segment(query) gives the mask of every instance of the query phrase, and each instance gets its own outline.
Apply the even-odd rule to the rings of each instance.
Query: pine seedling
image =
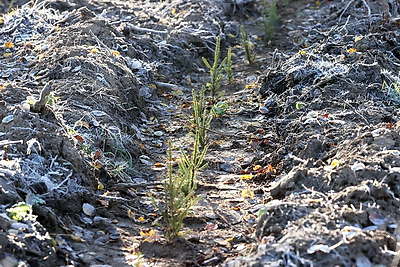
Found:
[[[192,91],[193,105],[193,118],[191,121],[194,126],[195,135],[198,135],[200,147],[205,147],[207,143],[207,132],[210,127],[210,124],[213,118],[213,114],[208,110],[207,111],[205,93],[206,87],[205,89],[204,85],[200,91],[198,97],[194,90]]]
[[[265,9],[263,13],[262,27],[264,32],[264,40],[267,41],[273,40],[274,37],[276,33],[276,26],[278,22],[279,18],[279,16],[277,8],[276,0],[273,0]]]
[[[255,54],[252,47],[253,44],[248,40],[247,35],[244,29],[243,24],[240,28],[241,42],[245,50],[245,55],[247,60],[249,64],[253,64],[255,60]]]
[[[219,64],[221,51],[220,52],[221,44],[221,40],[219,36],[216,39],[216,46],[214,52],[214,60],[211,66],[211,64],[210,64],[206,58],[202,57],[202,59],[204,63],[209,70],[210,78],[211,78],[211,82],[206,84],[207,88],[210,90],[211,96],[213,101],[215,101],[224,94],[223,90],[221,93],[221,82],[224,77],[223,72],[225,69],[225,65],[227,60],[228,59],[224,58],[221,63],[220,62]]]
[[[190,195],[192,191],[194,191],[197,187],[197,171],[204,169],[206,166],[206,164],[203,164],[204,160],[206,154],[208,149],[208,145],[200,149],[199,138],[199,133],[197,130],[195,137],[194,147],[191,155],[190,155],[183,151],[181,151],[181,156],[179,164],[178,163],[179,169],[179,173],[183,178],[185,182],[182,186],[182,192],[186,195]]]
[[[172,150],[172,142],[168,141],[167,164],[167,180],[164,186],[164,205],[160,211],[166,224],[165,233],[166,239],[170,242],[176,238],[183,227],[183,220],[186,218],[190,208],[196,204],[200,198],[200,196],[195,196],[195,188],[196,182],[194,178],[189,176],[196,172],[195,170],[189,173],[187,169],[181,170],[181,166],[178,173],[174,173],[173,169]],[[188,181],[189,178],[194,180]],[[184,175],[181,173],[185,171]],[[188,190],[185,193],[184,190]],[[188,185],[193,185],[189,187]]]
[[[225,70],[228,80],[228,82],[229,84],[233,82],[234,79],[232,65],[232,49],[233,48],[229,47],[227,53]]]

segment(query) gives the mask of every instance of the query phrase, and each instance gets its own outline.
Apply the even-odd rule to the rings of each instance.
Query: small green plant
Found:
[[[206,84],[207,88],[210,90],[213,101],[217,99],[223,95],[224,94],[223,90],[221,93],[221,81],[222,81],[224,77],[223,72],[225,69],[227,58],[224,58],[220,64],[219,61],[220,63],[221,50],[220,52],[221,46],[221,40],[219,36],[216,39],[216,46],[214,52],[214,60],[211,66],[211,64],[210,64],[206,58],[202,57],[202,59],[204,63],[209,70],[210,78],[211,78],[211,82]]]
[[[32,214],[32,206],[23,202],[18,202],[20,203],[15,204],[10,208],[6,209],[7,213],[10,218],[15,220],[20,221],[28,214]]]
[[[232,65],[232,49],[233,48],[229,47],[227,53],[225,71],[228,79],[228,83],[232,83],[234,79]]]
[[[382,85],[382,89],[386,92],[387,92],[389,100],[390,100],[392,105],[396,107],[400,107],[400,77],[396,77],[395,80],[394,80],[389,83],[385,81],[384,81]]]
[[[126,171],[128,168],[128,163],[124,161],[116,162],[117,161],[108,160],[110,161],[106,161],[106,163],[104,167],[105,171],[112,177],[116,177],[122,180],[126,180],[128,175],[127,175]]]
[[[263,15],[262,24],[262,28],[264,32],[264,40],[267,41],[271,41],[274,39],[276,32],[276,26],[278,22],[279,18],[279,14],[278,13],[276,0],[272,0],[270,4],[268,4],[264,10]]]
[[[11,12],[13,8],[14,4],[14,0],[11,0],[9,3],[9,5],[7,11],[7,12]]]
[[[45,103],[48,105],[53,106],[55,105],[56,101],[60,99],[60,97],[58,97],[54,96],[54,94],[52,91],[50,94],[46,95],[45,99]]]
[[[166,224],[165,235],[168,241],[170,242],[176,238],[183,227],[183,221],[186,217],[191,207],[195,205],[201,197],[195,195],[195,187],[192,181],[188,181],[187,179],[193,179],[192,172],[183,174],[182,173],[187,169],[181,169],[181,166],[187,163],[180,163],[178,173],[174,173],[173,169],[172,148],[172,144],[170,140],[168,143],[167,162],[167,180],[164,185],[164,206],[160,210],[161,213]],[[188,184],[193,184],[189,188]],[[192,159],[188,159],[189,163]],[[184,192],[187,188],[188,192]]]
[[[217,116],[221,116],[225,114],[229,108],[229,105],[225,102],[219,102],[213,106],[211,110],[211,112]]]
[[[253,45],[248,39],[247,35],[244,29],[243,24],[240,28],[241,41],[242,45],[245,50],[245,55],[247,60],[249,64],[253,64],[255,60],[255,54],[252,47]]]
[[[303,108],[305,104],[302,102],[296,102],[295,106],[297,110],[299,110]]]
[[[203,146],[205,147],[200,147],[200,131],[196,130],[193,150],[190,156],[185,151],[181,150],[181,156],[179,164],[178,163],[179,169],[179,173],[185,182],[182,186],[182,192],[186,195],[188,195],[197,188],[197,171],[204,169],[207,166],[203,162],[208,149],[208,145]]]
[[[195,135],[198,135],[199,143],[200,147],[205,147],[207,140],[207,131],[214,116],[207,110],[206,104],[205,91],[205,87],[203,86],[199,93],[198,97],[193,89],[192,91],[193,103],[193,118],[191,121],[194,127],[194,131]]]

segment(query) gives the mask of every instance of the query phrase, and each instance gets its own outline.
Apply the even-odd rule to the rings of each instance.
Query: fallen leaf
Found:
[[[4,44],[5,48],[8,48],[9,49],[14,47],[14,44],[11,42],[7,42]]]
[[[79,141],[77,142],[84,143],[85,141],[83,137],[79,135],[76,135],[73,137]]]
[[[118,51],[112,51],[112,54],[118,56],[120,56],[120,52]]]
[[[255,165],[252,169],[253,171],[257,171],[261,169],[263,167],[260,165]]]
[[[142,215],[139,219],[139,222],[145,222],[145,219]]]
[[[89,124],[87,122],[80,120],[76,122],[76,125],[79,126],[84,127],[88,129],[89,129]]]
[[[92,49],[88,52],[91,53],[95,53],[99,52],[99,49],[95,48]]]
[[[339,161],[335,159],[335,160],[332,161],[330,165],[331,168],[334,168],[338,166],[339,165]]]
[[[155,162],[154,167],[165,167],[165,164],[163,163],[156,163]]]
[[[347,52],[352,53],[357,52],[357,49],[353,48],[351,48],[347,50],[349,51]]]
[[[268,173],[272,174],[276,174],[276,169],[270,164],[268,164],[267,169]]]
[[[244,174],[246,175],[242,175],[241,174],[240,179],[247,180],[249,180],[254,176],[250,174]]]
[[[140,231],[140,236],[148,237],[152,237],[155,236],[155,233],[153,229],[148,229],[150,230],[146,230]]]
[[[356,38],[355,36],[354,42],[357,42],[364,38],[364,36],[357,36]]]
[[[94,154],[93,159],[95,160],[99,159],[101,154],[101,150],[96,150],[96,152]]]
[[[99,180],[98,183],[97,189],[99,190],[103,190],[104,188],[104,186]]]
[[[244,198],[253,198],[254,196],[254,192],[250,190],[244,190],[241,192],[241,196]]]

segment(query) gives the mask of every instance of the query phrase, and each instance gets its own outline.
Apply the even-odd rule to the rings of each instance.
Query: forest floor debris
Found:
[[[119,1],[14,1],[20,8],[11,10],[4,1],[0,24],[0,264],[4,266],[20,264],[30,266],[98,265],[123,266],[397,266],[399,262],[400,176],[399,67],[400,63],[398,7],[382,1],[286,1],[278,3],[279,19],[274,40],[265,37],[262,21],[266,6],[261,1]],[[191,114],[192,89],[200,90],[210,79],[202,58],[212,62],[217,35],[221,38],[222,59],[230,46],[232,53],[233,81],[223,80],[222,113],[211,121],[210,144],[206,158],[209,167],[200,174],[197,193],[201,198],[185,221],[184,235],[171,244],[166,243],[160,217],[149,194],[161,198],[166,169],[166,151],[169,138],[173,140],[173,151],[190,150],[189,128],[183,114]],[[242,24],[255,57],[250,66],[246,60],[240,37]]]

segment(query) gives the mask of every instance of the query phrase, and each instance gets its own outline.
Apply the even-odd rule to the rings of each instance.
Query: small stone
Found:
[[[154,132],[154,135],[158,137],[160,137],[164,135],[165,134],[161,131],[158,131]]]
[[[87,225],[88,225],[92,224],[93,220],[86,216],[81,216],[80,218],[81,222],[82,222]]]
[[[222,164],[220,167],[220,169],[226,172],[233,172],[233,166],[231,164],[225,163],[226,164]]]
[[[9,115],[7,116],[2,119],[2,123],[7,124],[14,120],[14,116],[13,115]]]
[[[94,207],[90,204],[86,203],[84,203],[82,207],[84,213],[89,216],[93,217],[95,215],[96,211]]]

